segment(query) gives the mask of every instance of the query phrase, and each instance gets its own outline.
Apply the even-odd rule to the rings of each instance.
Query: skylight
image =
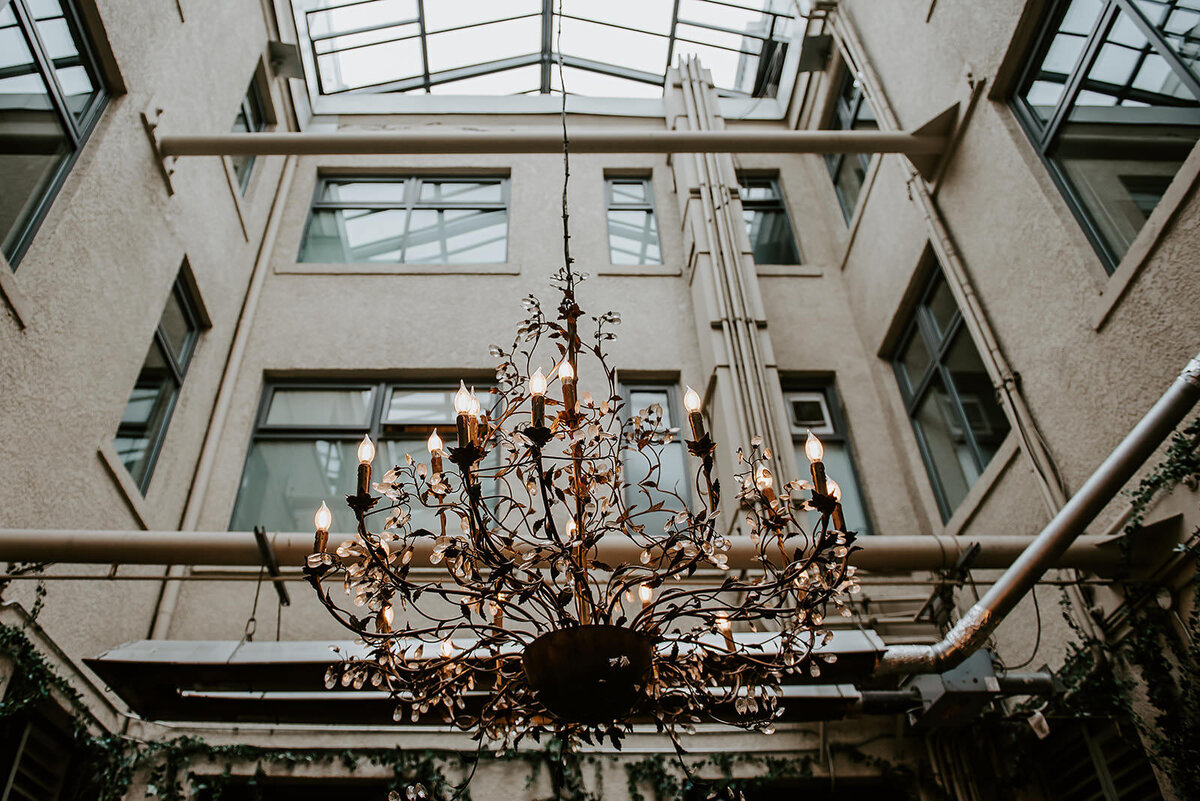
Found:
[[[561,17],[553,0],[292,0],[300,36],[318,96],[361,94],[507,95],[561,93],[557,62],[559,23],[567,94],[603,97],[661,98],[666,69],[684,55],[698,55],[723,96],[772,97],[776,92],[789,42],[794,33],[796,0],[565,0]]]

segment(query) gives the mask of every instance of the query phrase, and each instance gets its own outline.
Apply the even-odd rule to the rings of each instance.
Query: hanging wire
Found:
[[[565,282],[568,293],[574,289],[574,277],[569,245],[568,187],[569,183],[569,140],[567,128],[567,93],[565,84],[563,52],[561,42],[563,11],[563,0],[559,0],[556,39],[557,61],[562,99],[560,116],[563,136],[564,173],[562,197],[562,212]]]

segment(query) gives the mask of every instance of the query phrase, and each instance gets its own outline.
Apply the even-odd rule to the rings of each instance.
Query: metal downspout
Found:
[[[1194,357],[1170,387],[1043,530],[979,601],[969,609],[940,642],[926,646],[899,645],[888,648],[876,670],[877,675],[897,673],[939,673],[954,667],[981,646],[1024,595],[1058,559],[1085,528],[1139,469],[1200,399],[1200,358]]]
[[[252,323],[267,274],[285,203],[294,176],[297,156],[286,156],[248,286],[239,315],[229,353],[224,368],[180,526],[181,531],[194,531],[197,527],[203,502],[214,470],[219,438],[224,428],[233,399],[234,389],[245,353]],[[181,583],[170,579],[185,574],[187,567],[176,565],[168,568],[164,576],[164,584],[156,606],[149,634],[149,639],[165,639],[168,635],[181,589]]]

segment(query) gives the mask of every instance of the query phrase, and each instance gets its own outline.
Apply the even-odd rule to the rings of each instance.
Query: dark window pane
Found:
[[[421,180],[419,202],[477,203],[499,204],[503,202],[503,193],[502,184],[498,181],[477,182],[465,181],[443,181]]]
[[[359,181],[351,179],[328,180],[324,185],[320,198],[321,201],[346,203],[381,203],[404,204],[406,180],[402,179],[391,181]]]
[[[1188,64],[1194,74],[1198,73],[1197,66],[1200,56],[1200,0],[1137,0],[1137,4],[1153,26],[1162,33],[1167,43],[1176,54]]]
[[[507,228],[507,213],[504,209],[486,211],[449,209],[445,210],[413,209],[407,235],[404,239],[403,262],[413,264],[461,264],[504,263],[506,256]]]
[[[935,324],[939,338],[944,339],[958,311],[953,295],[945,281],[939,280],[936,288],[926,303]]]
[[[611,181],[612,202],[617,203],[625,203],[642,204],[650,202],[647,195],[645,182],[639,180],[627,182]]]
[[[156,341],[151,345],[136,383],[130,395],[114,444],[120,458],[134,480],[143,489],[148,478],[156,444],[165,433],[165,429],[178,388],[172,373],[166,367],[165,357]]]
[[[65,15],[59,0],[39,0],[28,4],[35,19],[37,34],[54,65],[56,77],[65,97],[67,105],[77,119],[83,117],[97,91],[98,82],[90,71],[90,64],[83,56],[84,49],[82,38],[73,21]]]
[[[369,389],[276,389],[271,396],[270,406],[265,421],[267,425],[292,426],[360,426],[364,428],[369,426],[373,391]]]
[[[356,486],[358,439],[341,441],[320,439],[305,441],[257,441],[251,448],[230,526],[231,530],[250,530],[259,524],[271,531],[312,531],[312,515],[322,502],[326,500],[333,513],[332,532],[351,533],[355,524],[353,513],[342,502],[334,502],[345,495],[346,488]],[[385,461],[377,457],[374,469],[379,470]]]
[[[300,262],[331,263],[397,263],[401,261],[407,211],[388,209],[376,211],[357,209],[338,210],[314,209],[300,253]]]
[[[905,375],[910,390],[915,391],[930,365],[930,354],[919,331],[914,330],[910,340],[903,350],[898,361]]]
[[[456,389],[432,390],[410,390],[395,388],[392,393],[384,418],[385,423],[416,425],[455,425],[456,417],[453,402]],[[486,397],[479,397],[482,405]]]
[[[940,488],[948,512],[946,516],[961,503],[970,487],[979,478],[979,471],[954,404],[940,378],[935,377],[914,414],[913,422],[924,443],[931,477]]]
[[[753,251],[754,261],[759,264],[773,264],[792,265],[801,263],[791,227],[785,210],[751,209],[744,209],[744,217]]]
[[[0,188],[0,237],[5,255],[11,259],[16,251],[18,242],[55,179],[70,150],[70,144],[52,102],[46,82],[37,71],[29,49],[16,21],[11,6],[0,10]]]
[[[1027,108],[1043,123],[1049,120],[1061,99],[1068,76],[1074,71],[1081,56],[1087,39],[1098,20],[1104,5],[1103,0],[1072,0],[1062,17],[1037,69],[1026,79],[1026,84],[1020,94]]]
[[[739,191],[743,201],[762,201],[781,200],[780,195],[773,181],[769,180],[749,180],[743,179]]]
[[[186,366],[189,355],[195,329],[187,311],[182,305],[177,293],[174,289],[169,297],[160,321],[160,327],[163,333],[170,351],[179,365]]]
[[[620,265],[661,264],[662,260],[654,212],[641,210],[619,210],[613,209],[608,211],[608,220],[610,255],[611,263]]]
[[[1175,174],[1200,135],[1200,102],[1153,47],[1128,15],[1119,13],[1090,69],[1051,154],[1115,262],[1119,262],[1162,194],[1154,187]]]
[[[955,388],[969,429],[980,450],[984,466],[988,463],[1009,431],[1008,421],[996,399],[994,387],[970,337],[963,331],[957,337],[945,357],[945,364]]]
[[[835,187],[844,218],[848,223],[853,216],[866,174],[866,168],[856,154],[850,154],[841,160],[834,178]]]
[[[792,417],[792,425],[798,429],[812,430],[816,433],[831,432],[832,428],[825,404],[819,393],[814,392],[801,396],[793,395],[790,402]]]

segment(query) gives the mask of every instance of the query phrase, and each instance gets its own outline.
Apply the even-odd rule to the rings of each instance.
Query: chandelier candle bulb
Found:
[[[562,385],[563,398],[565,411],[569,416],[573,416],[576,411],[577,400],[576,389],[576,376],[575,371],[569,359],[565,359],[560,366],[558,372]]]
[[[704,422],[701,410],[702,403],[699,395],[695,390],[688,386],[683,399],[684,405],[689,414],[689,418],[694,440],[701,440],[705,435]]]
[[[431,434],[427,442],[427,447],[431,455],[431,470],[434,474],[442,472],[443,466],[443,442],[435,429]]]
[[[329,530],[332,520],[332,513],[323,500],[321,504],[314,516],[314,521],[316,532],[314,543],[314,553],[323,553],[327,548]]]
[[[805,445],[805,452],[810,461],[810,467],[815,491],[819,494],[824,495],[828,494],[825,471],[822,461],[823,455],[823,446],[820,440],[809,430]]]
[[[773,477],[769,469],[764,466],[760,466],[756,474],[755,481],[757,486],[762,496],[772,511],[775,511],[776,503],[776,494],[773,488]]]
[[[731,653],[735,650],[735,645],[731,630],[731,625],[726,613],[722,612],[717,614],[718,627],[722,634],[724,639],[726,650]]]
[[[653,589],[647,584],[642,583],[639,588],[639,594],[643,611],[650,606],[653,599]]]
[[[375,456],[376,450],[368,435],[365,435],[359,445],[357,454],[360,462],[358,469],[358,495],[361,497],[369,495],[371,464]]]
[[[392,630],[391,625],[393,617],[393,611],[391,605],[382,607],[377,616],[376,625],[378,633],[383,634],[391,633]]]
[[[842,492],[837,482],[831,478],[827,478],[826,481],[829,495],[832,496],[837,503],[832,514],[832,521],[835,529],[839,531],[846,531],[845,522],[841,504]]]
[[[470,394],[466,388],[465,383],[460,380],[460,386],[455,395],[454,406],[456,413],[457,435],[459,447],[465,447],[470,441],[470,428],[468,420],[472,406]]]
[[[468,419],[469,441],[473,444],[478,444],[480,440],[479,435],[480,431],[479,427],[481,406],[479,401],[475,393],[474,387],[472,387],[469,395],[471,405],[468,414]]]
[[[531,424],[535,427],[542,427],[544,423],[545,395],[547,390],[547,379],[539,367],[529,379],[529,388],[531,396]]]
[[[454,647],[452,643],[449,639],[445,639],[441,642],[439,654],[443,658],[450,658],[454,652]]]

